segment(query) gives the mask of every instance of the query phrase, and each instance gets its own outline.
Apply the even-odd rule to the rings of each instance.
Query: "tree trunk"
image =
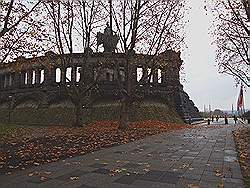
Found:
[[[124,130],[128,127],[129,119],[129,107],[128,100],[124,99],[123,101],[122,99],[121,105],[120,120],[119,124],[119,128],[120,130]]]
[[[75,119],[74,126],[76,127],[80,127],[81,125],[81,120],[80,122],[81,116],[81,105],[79,104],[75,104]]]

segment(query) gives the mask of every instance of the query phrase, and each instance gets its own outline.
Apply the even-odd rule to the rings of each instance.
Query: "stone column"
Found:
[[[76,66],[72,66],[71,78],[71,82],[74,84],[76,81],[76,70],[77,72]]]
[[[27,85],[30,87],[32,84],[32,74],[33,74],[32,70],[29,70],[27,71],[28,75],[28,81]]]
[[[92,61],[91,63],[87,62],[86,63],[87,65],[83,68],[86,68],[82,71],[84,72],[83,74],[84,80],[87,84],[91,83],[94,79],[95,75],[94,77],[95,73],[94,74],[95,70],[92,64]]]
[[[3,87],[3,76],[4,75],[0,74],[0,89],[4,88]]]
[[[35,72],[35,84],[37,85],[41,84],[40,83],[41,74],[40,69],[36,69]]]
[[[167,86],[168,82],[168,75],[169,77],[167,70],[166,72],[166,68],[164,68],[164,70],[163,68],[161,72],[162,76],[162,84],[166,86]]]
[[[20,74],[20,87],[23,87],[24,85],[24,81],[25,83],[24,79],[25,81],[25,72],[21,71]]]
[[[131,82],[132,85],[136,84],[137,80],[137,66],[131,65],[131,77],[132,81]]]
[[[5,73],[4,76],[4,87],[5,89],[8,85],[8,82],[7,73]]]
[[[0,76],[0,88],[3,89],[4,88],[5,76],[6,75],[2,74]]]
[[[65,84],[66,82],[66,69],[65,68],[61,68],[61,84]]]
[[[157,67],[154,71],[153,76],[152,74],[153,78],[153,82],[154,84],[158,84],[158,70]]]
[[[14,84],[13,83],[14,74],[10,72],[9,75],[9,83],[8,81],[9,87],[13,87]]]
[[[13,74],[13,78],[14,82],[13,83],[13,87],[18,88],[20,87],[21,80],[21,76],[20,72],[14,72]]]
[[[44,70],[44,85],[46,86],[50,86],[51,82],[50,72],[47,68],[45,69]]]
[[[50,69],[50,73],[51,83],[52,85],[55,84],[56,80],[56,69],[57,68],[53,67]]]

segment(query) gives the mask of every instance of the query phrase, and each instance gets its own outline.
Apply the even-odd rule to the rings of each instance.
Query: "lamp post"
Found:
[[[10,94],[9,97],[9,105],[8,118],[8,123],[10,123],[11,117],[11,100],[12,96]]]

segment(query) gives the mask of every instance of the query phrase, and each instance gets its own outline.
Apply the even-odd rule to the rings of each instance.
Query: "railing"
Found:
[[[192,117],[190,118],[184,118],[184,122],[186,123],[193,124],[196,122],[204,122],[204,118],[196,117]]]

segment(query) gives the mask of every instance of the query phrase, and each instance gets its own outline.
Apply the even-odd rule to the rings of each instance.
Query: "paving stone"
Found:
[[[87,171],[79,170],[78,169],[72,172],[68,173],[67,173],[63,175],[56,178],[56,179],[66,181],[70,181],[71,179],[69,178],[74,177],[79,177],[86,174],[91,173]]]
[[[200,183],[200,187],[203,188],[218,188],[221,183],[221,181],[203,181],[203,179]]]
[[[102,168],[106,166],[107,166],[107,164],[95,163],[91,165],[89,165],[89,167],[96,168]]]
[[[230,178],[223,178],[224,181],[228,183],[242,184],[243,186],[244,183],[242,179]]]
[[[224,150],[225,154],[232,155],[237,155],[237,152],[234,150],[225,150],[225,152]]]
[[[161,178],[160,177],[164,175],[166,173],[163,171],[152,170],[148,172],[140,177],[141,180],[153,181],[157,181]]]
[[[78,187],[76,188],[98,188],[96,187],[87,185],[83,184]]]
[[[165,183],[176,184],[178,181],[180,177],[181,179],[182,174],[180,173],[175,172],[171,172],[167,171],[169,172],[165,172],[163,176],[160,177],[159,182]]]
[[[132,163],[128,163],[123,166],[121,167],[128,169],[133,168],[137,168],[141,166],[140,164]]]
[[[158,140],[156,140],[155,143],[162,143],[164,141]]]
[[[200,187],[199,185],[199,181],[192,180],[186,179],[180,179],[176,185],[175,183],[175,188],[187,188],[198,187],[196,188]]]
[[[183,156],[182,159],[192,160],[196,158],[192,156]]]
[[[129,153],[140,153],[144,152],[144,149],[140,148],[135,148],[137,149],[130,150]]]
[[[163,152],[159,151],[153,151],[151,152],[149,153],[154,155],[155,154],[161,154]]]
[[[232,169],[236,170],[240,170],[239,163],[233,162],[225,162],[223,163],[225,168],[230,168],[232,171]]]
[[[45,177],[47,178],[36,176],[32,176],[34,177],[29,177],[27,180],[28,183],[41,184],[46,182],[52,179],[48,177]]]
[[[218,171],[209,171],[205,170],[203,173],[204,176],[215,176],[215,175],[217,172],[221,174],[221,177],[223,175],[222,172]]]
[[[173,155],[169,157],[172,159],[180,159],[182,156]]]
[[[206,175],[202,175],[201,180],[202,181],[207,181],[211,182],[209,181],[221,182],[222,178],[223,177],[218,177],[213,175],[213,176]]]
[[[192,151],[194,152],[188,152],[187,155],[190,156],[195,156],[199,154],[198,150],[197,152]]]
[[[130,186],[134,188],[175,188],[177,187],[173,184],[164,183],[149,181],[139,180],[141,179],[134,181]],[[119,186],[118,188],[120,188]]]
[[[92,172],[92,173],[105,174],[109,174],[110,172],[110,170],[108,169],[102,168],[98,168],[100,169],[97,169],[93,171]]]
[[[198,175],[202,175],[204,171],[204,168],[195,168],[191,170],[187,170],[186,173],[190,173]],[[192,167],[191,166],[191,168],[192,168]]]
[[[138,178],[142,175],[136,174],[132,174],[128,175],[125,175],[114,181],[116,183],[125,184],[130,185],[131,184],[138,179],[140,179]]]
[[[203,175],[200,175],[189,173],[185,173],[183,176],[183,178],[191,180],[201,181],[200,180],[202,176]]]
[[[224,187],[227,188],[244,188],[246,187],[242,184],[240,184],[230,183],[224,182]]]
[[[151,146],[147,145],[143,145],[145,146],[141,146],[139,147],[145,150],[151,148]]]
[[[237,160],[237,158],[233,156],[224,156],[224,161],[227,162],[236,162]]]
[[[224,156],[224,154],[221,154],[213,152],[210,156],[210,158],[223,158]]]
[[[221,171],[222,172],[223,171],[223,167],[222,164],[218,163],[220,164],[216,163],[216,164],[211,163],[207,163],[210,164],[206,166],[205,169],[205,170],[210,171]]]
[[[173,167],[175,166],[171,167],[168,171],[170,172],[174,172],[184,174],[187,170],[187,168]]]
[[[194,163],[201,164],[207,164],[208,162],[209,157],[197,157],[194,159]]]
[[[236,171],[232,172],[232,178],[240,179],[244,179],[243,178],[241,171],[235,172]]]

